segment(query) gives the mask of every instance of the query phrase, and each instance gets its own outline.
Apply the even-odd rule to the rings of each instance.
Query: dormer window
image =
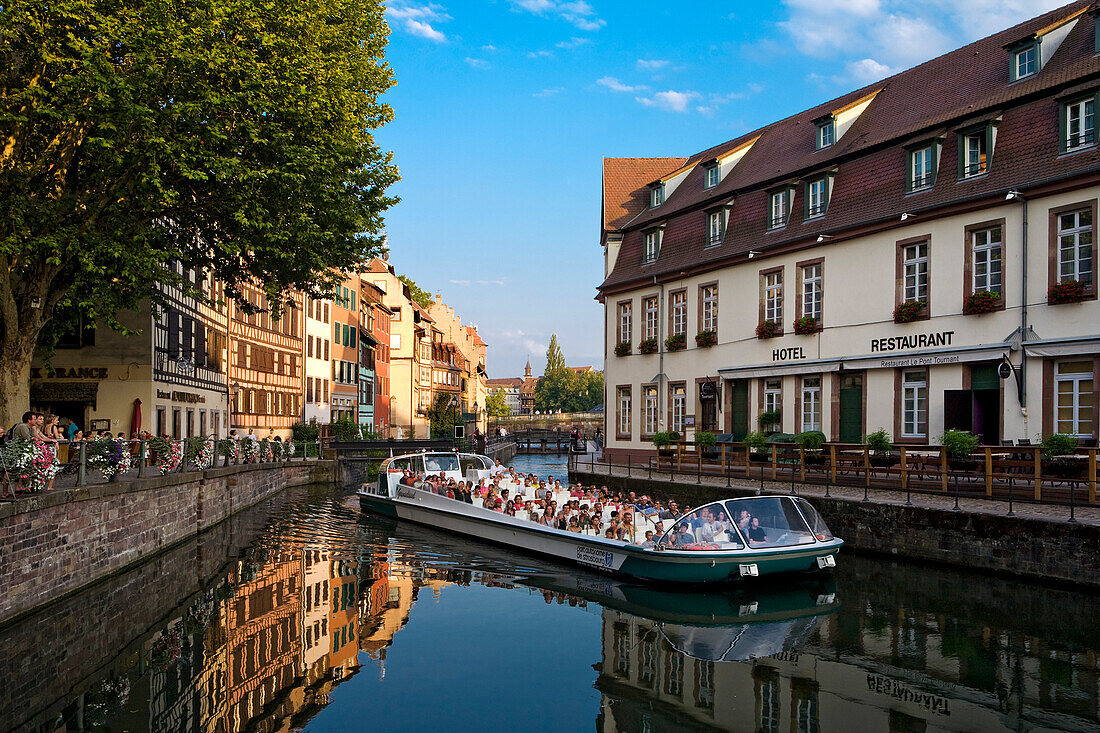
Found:
[[[819,150],[832,146],[835,141],[836,130],[835,123],[835,119],[831,115],[828,119],[817,122],[816,127],[816,141],[815,148]]]
[[[1096,96],[1092,95],[1084,98],[1079,98],[1062,104],[1060,124],[1061,135],[1060,146],[1062,152],[1071,152],[1095,146],[1096,142],[1095,117]]]
[[[707,234],[706,247],[720,245],[724,237],[725,221],[725,214],[724,210],[716,210],[707,213]]]
[[[704,187],[708,189],[717,186],[720,180],[720,169],[719,164],[715,163],[706,167],[704,175]]]
[[[655,229],[644,233],[643,264],[649,264],[655,262],[659,254],[662,231],[661,229]]]
[[[777,229],[786,226],[790,213],[792,193],[792,189],[788,187],[781,190],[771,192],[769,195],[769,229]]]
[[[967,179],[983,175],[988,172],[992,157],[995,139],[995,126],[992,122],[977,128],[973,128],[964,132],[959,135],[959,179]]]
[[[650,207],[653,208],[662,204],[664,199],[664,183],[658,183],[651,186],[650,197]]]
[[[806,197],[806,211],[805,218],[811,219],[823,216],[826,212],[828,206],[829,194],[829,178],[825,176],[807,182]]]
[[[1037,41],[1028,45],[1014,49],[1012,52],[1012,80],[1015,81],[1035,75],[1039,71],[1040,63],[1039,45]]]
[[[907,192],[911,193],[928,189],[934,185],[938,166],[939,142],[935,140],[931,140],[912,147],[907,150]]]

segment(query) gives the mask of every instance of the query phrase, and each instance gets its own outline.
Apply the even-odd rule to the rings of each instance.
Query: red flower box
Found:
[[[1053,285],[1048,292],[1048,304],[1064,304],[1081,302],[1088,297],[1088,289],[1084,283],[1074,279],[1061,281]]]
[[[1002,300],[999,292],[991,291],[978,291],[968,296],[964,301],[963,314],[981,314],[993,312],[1000,309],[1002,305]]]
[[[759,339],[765,339],[774,337],[780,334],[780,325],[775,321],[769,320],[765,320],[758,325],[756,329],[756,334]]]
[[[908,323],[916,320],[924,314],[927,304],[925,301],[909,301],[900,304],[895,308],[893,316],[895,323]]]

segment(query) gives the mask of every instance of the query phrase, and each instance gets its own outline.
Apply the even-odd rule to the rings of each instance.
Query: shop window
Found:
[[[617,430],[619,438],[629,440],[631,436],[632,417],[631,413],[632,407],[632,400],[631,387],[627,386],[617,388]]]
[[[682,384],[670,386],[670,414],[671,424],[670,429],[675,432],[683,434],[685,426],[686,402],[686,386]]]
[[[821,380],[819,376],[803,378],[801,394],[801,418],[803,431],[821,431]]]
[[[1086,438],[1093,437],[1095,421],[1095,407],[1093,397],[1094,374],[1092,361],[1059,362],[1055,369],[1056,406],[1056,417],[1055,428],[1056,432]]]
[[[658,431],[658,398],[657,387],[653,386],[648,386],[643,388],[644,402],[644,418],[645,436],[651,436]]]
[[[901,437],[909,439],[927,439],[928,394],[927,373],[923,370],[905,370],[902,375],[902,422]]]

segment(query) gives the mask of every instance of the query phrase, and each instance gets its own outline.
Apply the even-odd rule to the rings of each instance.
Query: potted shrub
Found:
[[[982,464],[981,460],[973,455],[980,442],[978,437],[968,431],[951,429],[945,432],[941,437],[941,443],[947,454],[947,463],[952,470],[965,471],[975,470]]]
[[[712,456],[717,452],[716,447],[717,437],[714,433],[707,431],[700,431],[695,434],[694,443],[704,456]]]
[[[825,442],[825,435],[820,431],[806,431],[795,435],[795,441],[802,450],[803,460],[806,465],[822,465],[826,462],[825,457],[822,452],[822,448]]]
[[[761,462],[768,460],[770,455],[770,451],[764,434],[759,431],[754,431],[747,434],[744,441],[749,448],[749,457],[750,461]]]
[[[881,428],[864,436],[864,444],[869,452],[869,463],[876,468],[889,468],[896,464],[897,460],[892,451],[891,437],[888,432]]]
[[[1043,474],[1065,478],[1078,478],[1082,476],[1086,465],[1086,461],[1077,461],[1066,458],[1075,452],[1078,444],[1077,440],[1073,435],[1055,433],[1044,437],[1040,443],[1043,460],[1042,465]]]
[[[643,340],[639,344],[639,352],[642,354],[654,354],[658,349],[658,342],[656,338],[651,338]]]
[[[1002,307],[1002,300],[999,292],[989,291],[978,291],[968,296],[964,302],[963,310],[964,314],[980,314],[989,313],[998,310]]]
[[[703,348],[709,347],[715,345],[717,342],[717,333],[713,330],[705,330],[698,333],[695,338],[697,346]]]
[[[759,339],[765,339],[777,336],[780,332],[780,326],[776,321],[770,320],[764,320],[756,327],[756,334]]]
[[[925,301],[908,301],[900,304],[895,308],[893,316],[895,323],[908,323],[916,320],[924,314],[927,304]]]
[[[623,341],[615,344],[614,351],[615,355],[621,357],[630,354],[632,349],[630,341]]]
[[[1088,290],[1085,284],[1075,279],[1061,281],[1052,285],[1048,292],[1048,304],[1061,304],[1076,303],[1085,299],[1088,295]]]
[[[793,323],[794,332],[799,335],[807,335],[815,333],[819,330],[819,322],[817,318],[807,315],[796,319]]]
[[[777,431],[781,421],[781,413],[777,410],[769,410],[761,413],[758,418],[758,424],[761,431],[766,435]]]
[[[673,453],[672,444],[680,440],[680,436],[678,432],[672,431],[661,431],[654,434],[652,438],[652,442],[658,449],[658,453],[662,455],[669,455]]]
[[[670,351],[677,351],[686,348],[686,338],[685,334],[674,334],[665,339],[665,346]]]

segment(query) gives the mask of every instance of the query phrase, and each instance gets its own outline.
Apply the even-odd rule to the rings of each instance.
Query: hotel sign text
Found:
[[[870,352],[900,351],[940,347],[952,345],[953,331],[943,331],[943,332],[891,337],[870,340]]]

